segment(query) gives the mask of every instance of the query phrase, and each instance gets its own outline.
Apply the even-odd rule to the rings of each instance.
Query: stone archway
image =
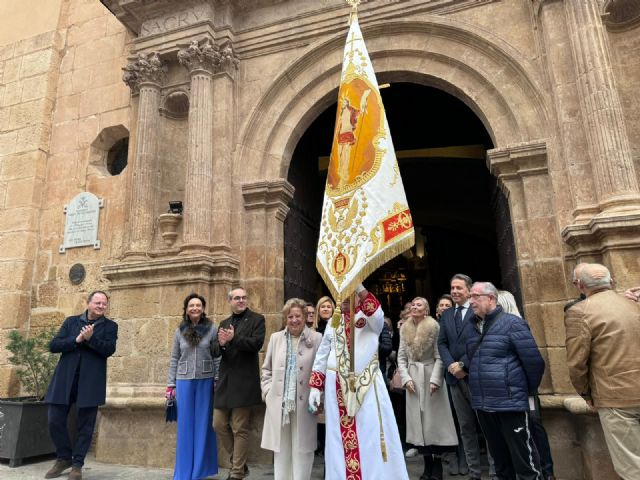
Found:
[[[541,90],[542,81],[533,65],[504,42],[485,31],[447,19],[433,17],[427,21],[394,22],[363,26],[363,32],[376,73],[381,81],[390,82],[401,80],[440,88],[466,103],[482,121],[496,147],[487,154],[487,165],[508,198],[514,230],[517,262],[526,314],[539,344],[548,356],[550,368],[543,382],[541,392],[571,392],[562,358],[565,339],[552,327],[552,338],[547,339],[544,320],[548,315],[561,315],[561,302],[568,297],[565,266],[552,186],[548,170],[547,137],[548,114]],[[292,192],[285,178],[294,149],[301,136],[317,115],[334,102],[339,80],[344,38],[341,34],[319,44],[314,44],[277,77],[242,126],[235,166],[245,172],[243,188],[245,215],[250,215],[246,224],[262,224],[269,243],[246,247],[242,255],[243,276],[250,285],[262,292],[283,292],[283,226],[281,222],[269,222],[269,209],[277,209],[276,215],[282,220],[286,215],[286,205]],[[279,307],[265,300],[264,309],[275,313]],[[257,265],[254,261],[260,254],[267,260]]]
[[[482,120],[498,148],[544,138],[546,133],[547,112],[541,93],[541,82],[533,66],[507,44],[487,32],[456,24],[445,19],[435,18],[429,22],[396,22],[362,28],[377,75],[391,81],[401,76],[404,80],[438,87],[454,95],[471,107]],[[258,178],[281,178],[286,171],[291,154],[301,134],[316,116],[335,100],[334,90],[338,87],[344,39],[342,35],[320,44],[312,46],[290,65],[274,82],[250,115],[242,131],[236,165],[249,165],[251,174]]]

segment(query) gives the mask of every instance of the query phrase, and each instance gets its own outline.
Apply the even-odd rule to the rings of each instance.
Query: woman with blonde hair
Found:
[[[417,296],[413,301],[410,310],[409,317],[400,329],[400,347],[398,353],[398,368],[400,372],[401,380],[407,391],[406,398],[406,441],[417,447],[419,452],[423,454],[425,463],[424,472],[419,480],[443,480],[443,471],[440,455],[445,452],[454,450],[458,442],[446,388],[442,388],[444,379],[444,367],[437,348],[437,341],[440,327],[437,321],[429,315],[429,308],[427,300]]]
[[[261,382],[262,396],[266,406],[261,447],[274,452],[274,479],[279,480],[306,480],[310,478],[317,441],[316,437],[317,417],[307,410],[310,387],[309,382],[314,358],[322,339],[322,335],[306,326],[304,315],[306,301],[296,298],[287,300],[283,308],[284,328],[271,335],[262,369]]]
[[[331,297],[327,296],[323,296],[318,300],[315,311],[314,322],[313,328],[317,331],[323,334],[329,321],[330,321],[332,316],[335,309],[335,305]]]

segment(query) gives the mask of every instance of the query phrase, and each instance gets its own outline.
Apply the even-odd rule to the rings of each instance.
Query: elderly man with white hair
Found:
[[[598,264],[586,264],[579,274],[577,286],[587,299],[574,305],[565,312],[567,362],[573,386],[592,408],[597,409],[615,470],[625,480],[640,479],[640,356],[637,349],[640,344],[640,305],[630,301],[611,289],[611,274],[605,266]]]
[[[491,282],[475,282],[469,296],[474,315],[472,322],[475,327],[475,335],[467,339],[467,350],[469,381],[472,403],[495,463],[496,475],[499,480],[542,480],[542,474],[530,427],[529,398],[536,392],[544,371],[545,365],[532,334],[526,322],[518,316],[506,312],[497,303],[498,291]]]

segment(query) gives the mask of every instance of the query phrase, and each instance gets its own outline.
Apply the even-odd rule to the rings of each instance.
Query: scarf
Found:
[[[417,360],[421,359],[425,351],[432,346],[437,350],[437,337],[439,330],[439,325],[432,317],[426,316],[416,325],[412,319],[407,320],[402,326],[400,331],[401,335],[405,342],[410,353],[408,357],[412,360]]]
[[[180,331],[183,336],[191,346],[197,347],[202,339],[209,331],[212,326],[211,321],[205,317],[203,318],[195,325],[188,319],[182,322],[180,326]]]
[[[292,337],[287,329],[285,334],[287,342],[287,356],[285,372],[284,391],[282,409],[282,426],[290,423],[290,413],[295,411],[296,407],[297,379],[297,347],[301,337]]]

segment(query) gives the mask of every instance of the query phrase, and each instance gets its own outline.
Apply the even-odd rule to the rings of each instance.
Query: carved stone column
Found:
[[[189,47],[178,52],[178,61],[189,70],[191,81],[191,92],[189,112],[188,149],[184,206],[183,251],[206,251],[210,249],[213,216],[211,211],[213,195],[213,164],[212,160],[213,144],[213,82],[212,77],[220,60],[219,48],[207,38],[204,42],[193,41]]]
[[[239,63],[230,42],[221,44],[221,61],[214,79],[214,94],[215,98],[213,114],[214,130],[213,161],[215,175],[213,181],[216,197],[211,209],[215,220],[212,235],[213,248],[229,248],[231,244],[231,221],[232,201],[233,167],[232,155],[236,140],[235,135],[235,82]]]
[[[635,208],[640,207],[640,195],[620,100],[615,86],[607,37],[599,13],[599,6],[596,0],[564,1],[573,55],[577,72],[577,84],[580,95],[580,106],[585,126],[589,154],[591,158],[597,198],[601,211]]]
[[[138,114],[136,133],[135,159],[129,219],[129,243],[127,256],[144,256],[151,246],[155,216],[154,211],[150,206],[155,204],[159,174],[157,159],[158,144],[157,139],[157,134],[159,127],[160,88],[164,78],[165,68],[157,53],[146,54],[139,53],[136,59],[128,64],[124,69],[123,81],[130,87],[133,93],[139,93]]]

